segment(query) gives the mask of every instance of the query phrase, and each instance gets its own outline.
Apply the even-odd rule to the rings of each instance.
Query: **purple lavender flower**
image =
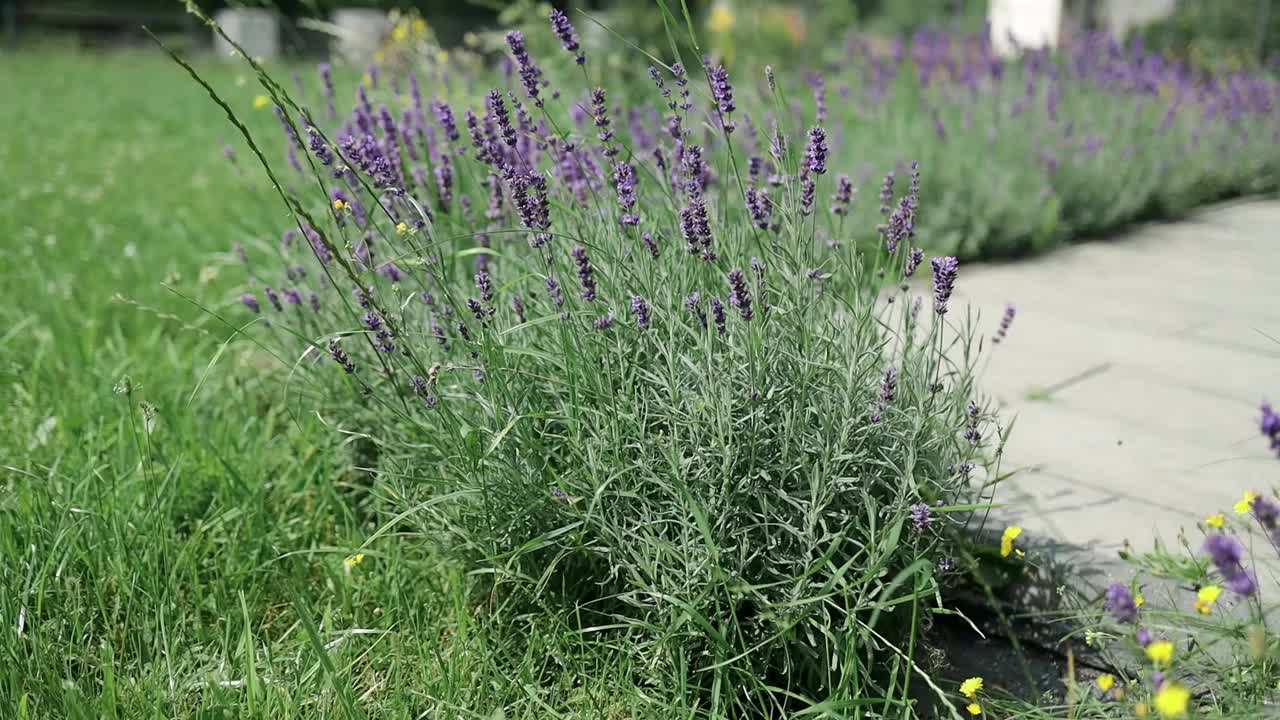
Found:
[[[552,10],[550,17],[550,23],[553,31],[561,41],[563,48],[567,51],[575,54],[575,60],[578,65],[583,65],[585,61],[585,54],[581,49],[579,38],[567,15],[558,10]]]
[[[284,290],[284,298],[286,303],[290,305],[297,306],[301,305],[302,301],[302,297],[300,291],[295,288],[289,288]]]
[[[442,156],[441,160],[434,168],[434,174],[441,212],[448,213],[450,209],[453,197],[453,168],[451,163],[447,160],[447,156]]]
[[[1126,586],[1120,583],[1113,583],[1108,588],[1105,594],[1105,608],[1118,622],[1125,623],[1137,622],[1138,609],[1132,594]]]
[[[575,245],[571,253],[577,267],[577,274],[582,287],[581,296],[584,301],[590,302],[595,300],[597,295],[597,287],[594,279],[591,261],[584,247]]]
[[[610,329],[616,320],[611,312],[606,315],[596,318],[593,323],[595,329],[597,330],[604,331]]]
[[[542,83],[542,71],[533,61],[528,52],[523,35],[520,31],[509,31],[506,36],[506,40],[518,67],[521,82],[528,96],[538,108],[543,107],[543,102],[539,96],[539,88]]]
[[[309,148],[322,165],[327,166],[333,165],[334,161],[334,156],[331,149],[325,142],[319,131],[313,126],[307,125],[305,132],[307,133]]]
[[[894,198],[895,173],[891,171],[886,174],[884,179],[879,197],[881,203],[880,212],[884,215],[888,215],[892,209],[891,204]]]
[[[549,206],[546,181],[541,174],[518,175],[513,173],[506,179],[512,190],[513,199],[523,224],[534,233],[530,241],[534,248],[542,248],[551,238],[546,232],[550,225]]]
[[[660,248],[650,232],[645,231],[641,233],[641,239],[652,257],[656,259],[660,254]]]
[[[450,142],[457,142],[460,138],[455,116],[450,106],[443,102],[437,101],[432,104],[432,108],[434,116]]]
[[[614,179],[619,205],[623,212],[619,220],[621,224],[634,226],[640,223],[640,217],[633,213],[637,200],[636,188],[637,180],[634,168],[630,163],[620,162],[614,165]]]
[[[806,162],[808,170],[817,175],[822,175],[826,173],[826,163],[829,150],[827,145],[825,129],[815,126],[808,131],[808,143],[806,149]]]
[[[474,279],[475,285],[481,294],[481,298],[486,302],[492,302],[494,294],[491,277],[486,270],[481,270],[475,274]]]
[[[328,350],[331,357],[347,374],[352,375],[356,372],[356,368],[349,356],[342,348],[336,339],[330,339],[328,343]]]
[[[651,320],[651,309],[649,304],[643,297],[636,295],[631,298],[631,311],[635,318],[637,325],[643,329],[649,327]]]
[[[352,291],[352,295],[360,306],[365,309],[369,309],[371,306],[370,300],[367,294],[362,289],[357,287]]]
[[[605,149],[604,153],[606,157],[614,157],[618,151],[611,143],[614,136],[608,111],[606,94],[604,88],[596,87],[591,92],[591,106],[593,121],[598,130],[597,137],[603,145]]]
[[[922,533],[928,530],[932,522],[932,515],[930,506],[925,503],[917,503],[910,506],[910,516],[914,530],[918,533]]]
[[[283,308],[279,294],[271,287],[268,286],[264,288],[264,294],[274,309],[278,312],[282,312]]]
[[[752,299],[747,283],[745,274],[739,269],[733,269],[728,274],[728,283],[730,287],[729,304],[737,308],[743,320],[749,321],[753,318]]]
[[[933,257],[931,261],[933,272],[934,300],[934,309],[936,314],[945,315],[947,311],[947,305],[952,295],[958,270],[958,260],[951,256]]]
[[[718,331],[718,334],[722,336],[726,334],[726,313],[724,303],[717,297],[713,297],[710,302],[712,311],[712,317]]]
[[[329,63],[322,63],[317,67],[322,80],[323,92],[327,107],[327,110],[330,120],[337,120],[337,115],[334,103],[334,88],[331,69]]]
[[[250,293],[245,293],[240,298],[240,302],[253,313],[256,314],[260,313],[260,303],[254,295]]]
[[[728,73],[722,64],[708,70],[709,77],[713,98],[717,104],[723,127],[726,133],[733,132],[734,126],[729,116],[736,108],[733,97],[733,89],[730,83]]]
[[[512,124],[502,95],[497,89],[491,89],[486,97],[487,119],[491,119],[498,127],[502,135],[503,140],[509,147],[515,147],[517,140],[516,129]]]
[[[753,225],[758,229],[766,231],[769,227],[772,205],[767,189],[762,188],[746,188],[746,202]]]
[[[1152,688],[1158,691],[1164,684],[1166,679],[1166,676],[1164,672],[1159,670],[1152,671],[1150,682]]]
[[[1243,569],[1232,576],[1224,576],[1224,585],[1232,592],[1241,596],[1252,596],[1257,590],[1257,583],[1256,578],[1251,570]]]
[[[420,397],[429,409],[436,407],[438,400],[430,390],[430,385],[427,380],[420,376],[413,377],[413,390],[416,396]]]
[[[392,353],[395,349],[393,342],[394,336],[381,317],[374,311],[369,311],[364,318],[365,325],[371,331],[375,333],[376,346],[379,351],[383,353]]]
[[[1138,644],[1143,647],[1150,645],[1154,639],[1147,628],[1138,628],[1135,638]]]
[[[837,215],[843,217],[847,215],[849,211],[849,206],[852,200],[853,190],[851,178],[846,174],[840,174],[836,180],[836,189],[832,199],[832,212]]]
[[[1269,440],[1270,449],[1274,451],[1280,456],[1280,414],[1275,411],[1270,403],[1263,401],[1260,407],[1261,417],[1259,425],[1261,434]]]
[[[904,268],[904,278],[910,278],[923,260],[924,253],[921,248],[912,248],[909,253]]]
[[[517,318],[518,322],[522,323],[526,322],[526,308],[523,300],[520,295],[513,295],[511,301],[512,309]]]
[[[1016,307],[1011,303],[1006,305],[1000,324],[995,334],[992,339],[992,342],[997,344],[1003,341],[1006,337],[1010,326],[1016,314]]]
[[[490,313],[488,309],[475,298],[468,298],[466,302],[467,307],[472,313],[475,318],[483,324],[488,320]]]
[[[814,73],[807,78],[812,89],[815,103],[816,119],[819,124],[825,123],[827,113],[826,92],[826,85],[825,80],[821,75]]]
[[[707,325],[707,319],[705,311],[702,306],[701,296],[699,292],[695,291],[685,298],[684,303],[686,310],[697,319],[704,329]]]
[[[814,176],[806,165],[802,173],[801,182],[801,210],[803,215],[810,215],[813,210],[816,198],[816,181]]]
[[[564,305],[563,292],[558,282],[551,276],[547,276],[545,280],[545,284],[548,296],[558,308]]]
[[[896,396],[896,390],[898,379],[898,373],[897,369],[891,366],[885,372],[882,381],[880,396],[880,403],[882,407],[887,407],[892,404]]]
[[[691,255],[699,256],[708,261],[714,260],[715,256],[711,249],[712,238],[707,213],[705,201],[699,198],[690,201],[689,205],[681,210],[681,232],[686,241],[688,250]]]
[[[319,296],[316,292],[312,291],[309,295],[309,304],[313,312],[319,313],[322,307],[321,300]]]

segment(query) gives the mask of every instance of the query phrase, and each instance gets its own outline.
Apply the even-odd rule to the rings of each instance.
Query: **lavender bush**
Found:
[[[950,558],[949,540],[975,509],[969,477],[1002,439],[993,418],[978,404],[972,371],[979,349],[972,318],[951,303],[960,268],[954,257],[933,257],[931,286],[914,288],[906,281],[925,258],[914,232],[929,183],[918,165],[900,196],[886,180],[883,243],[872,253],[842,240],[852,193],[847,178],[831,178],[830,131],[812,120],[802,125],[744,106],[728,69],[707,59],[656,65],[647,71],[656,105],[627,106],[614,91],[588,82],[596,71],[565,16],[553,15],[544,29],[564,47],[553,56],[534,55],[521,32],[507,34],[512,74],[493,88],[478,85],[470,104],[445,100],[443,78],[419,78],[417,68],[383,68],[379,86],[359,85],[352,111],[331,122],[321,110],[336,100],[327,79],[316,96],[293,96],[260,71],[299,163],[291,171],[262,160],[297,223],[282,228],[271,252],[247,257],[251,285],[235,304],[241,317],[297,362],[290,377],[341,427],[372,439],[389,531],[422,537],[474,571],[484,605],[570,615],[582,632],[633,655],[637,673],[677,702],[765,713],[855,698],[908,706],[916,634]]]

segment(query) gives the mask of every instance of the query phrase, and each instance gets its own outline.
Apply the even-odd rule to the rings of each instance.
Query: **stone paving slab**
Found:
[[[962,266],[957,294],[983,316],[979,327],[994,329],[1006,302],[1016,303],[1019,312],[1007,341],[994,348],[981,384],[1015,423],[1001,470],[1019,469],[996,497],[1009,505],[1006,514],[1048,540],[1112,552],[1128,540],[1139,549],[1151,548],[1155,536],[1168,541],[1210,512],[1225,510],[1247,489],[1280,486],[1280,466],[1257,431],[1258,403],[1265,397],[1280,399],[1280,204],[1268,199],[1217,206],[1176,224],[1142,226],[1123,236],[1072,246],[1028,261]]]

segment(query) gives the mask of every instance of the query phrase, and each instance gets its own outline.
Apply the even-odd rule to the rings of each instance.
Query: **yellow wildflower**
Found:
[[[1202,614],[1206,615],[1210,614],[1212,606],[1215,604],[1222,591],[1221,587],[1214,585],[1208,585],[1201,588],[1197,594],[1197,599],[1194,605],[1195,609]]]
[[[335,199],[333,202],[333,207],[335,211],[341,212],[346,208],[346,204],[343,200],[339,199]]]
[[[409,39],[410,28],[407,22],[402,21],[402,22],[397,23],[392,32],[392,40],[397,43],[402,43]]]
[[[1145,603],[1145,597],[1142,593],[1137,593],[1134,597],[1134,601],[1135,607],[1142,607]]]
[[[1225,523],[1225,515],[1222,513],[1217,513],[1209,515],[1205,519],[1205,523],[1210,527],[1216,529],[1220,529],[1224,527]]]
[[[1153,698],[1153,706],[1162,719],[1176,718],[1185,716],[1191,695],[1188,689],[1174,682],[1166,682]]]
[[[395,227],[396,233],[402,236],[408,234],[410,230],[409,226],[404,222],[399,222]]]
[[[1096,678],[1096,685],[1104,693],[1109,691],[1115,686],[1115,678],[1113,675],[1104,673],[1100,675]]]
[[[708,28],[711,33],[718,34],[726,33],[733,29],[736,22],[736,17],[726,3],[717,3],[712,9],[708,19]]]
[[[971,677],[962,682],[960,688],[960,692],[965,696],[971,699],[975,697],[977,693],[983,689],[984,685],[983,677]]]
[[[1158,667],[1168,666],[1172,661],[1174,653],[1174,644],[1170,641],[1163,640],[1150,643],[1147,647],[1145,652],[1148,658]]]
[[[1019,537],[1024,529],[1020,526],[1014,525],[1006,528],[1003,533],[1001,539],[1000,553],[1002,557],[1008,557],[1014,550],[1013,546],[1015,539]]]
[[[269,96],[265,95],[257,95],[253,101],[253,107],[256,109],[261,109],[265,108],[271,104],[271,100]]]
[[[1252,508],[1253,503],[1259,496],[1255,491],[1249,490],[1244,493],[1241,499],[1234,504],[1233,509],[1236,514],[1247,514]]]
[[[1137,702],[1134,707],[1134,713],[1137,717],[1142,718],[1146,717],[1148,713],[1148,705],[1144,702]]]
[[[356,566],[360,564],[364,561],[365,555],[362,553],[357,553],[346,558],[343,562],[344,567],[348,572]]]
[[[982,712],[982,708],[977,702],[967,705],[966,709],[971,715],[976,716],[980,715]]]
[[[417,17],[412,20],[411,27],[412,32],[415,37],[420,37],[426,34],[428,30],[428,23],[423,18]]]

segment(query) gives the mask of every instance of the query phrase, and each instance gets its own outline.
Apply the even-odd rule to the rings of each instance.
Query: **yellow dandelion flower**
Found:
[[[1158,667],[1164,667],[1169,665],[1172,661],[1174,653],[1174,644],[1170,641],[1163,640],[1150,643],[1145,650],[1147,657]]]
[[[1247,514],[1252,508],[1253,503],[1259,496],[1255,491],[1249,490],[1244,493],[1241,499],[1234,504],[1233,509],[1236,514]]]
[[[1202,614],[1206,615],[1210,614],[1212,606],[1216,603],[1222,591],[1221,587],[1214,585],[1208,585],[1201,588],[1197,594],[1197,599],[1194,604],[1195,609]]]
[[[357,553],[344,559],[343,564],[345,569],[349,571],[364,561],[365,555],[362,553]]]
[[[966,709],[971,715],[976,716],[980,715],[982,712],[982,708],[977,702],[967,705]]]
[[[1166,682],[1153,698],[1153,706],[1161,718],[1169,719],[1182,717],[1186,715],[1191,694],[1188,689],[1174,682]]]
[[[1224,527],[1225,523],[1225,515],[1222,513],[1217,513],[1209,515],[1205,519],[1205,523],[1210,527],[1216,529],[1220,529]]]
[[[1115,678],[1113,675],[1104,673],[1096,678],[1096,686],[1103,692],[1109,692],[1115,685]]]
[[[265,108],[271,104],[271,98],[266,95],[257,95],[253,101],[253,107],[256,109],[261,109]]]
[[[404,222],[399,222],[395,227],[396,233],[402,236],[408,234],[410,230],[409,226]]]
[[[965,696],[971,699],[975,697],[978,692],[982,690],[984,686],[984,682],[982,677],[971,677],[962,682],[960,688],[960,692]]]
[[[1142,607],[1145,603],[1145,597],[1142,593],[1137,593],[1134,597],[1134,602],[1136,607]]]
[[[332,204],[335,211],[341,212],[346,208],[346,204],[343,200],[339,199],[335,199]]]
[[[407,22],[401,22],[396,24],[392,32],[392,40],[397,43],[402,43],[408,40],[410,33],[410,28]]]
[[[1148,713],[1148,705],[1144,702],[1137,702],[1134,707],[1134,712],[1135,716],[1142,718],[1146,717]]]
[[[1002,557],[1008,557],[1014,552],[1013,543],[1021,534],[1024,529],[1020,526],[1014,525],[1006,528],[1003,532],[1001,539],[1000,553]]]

